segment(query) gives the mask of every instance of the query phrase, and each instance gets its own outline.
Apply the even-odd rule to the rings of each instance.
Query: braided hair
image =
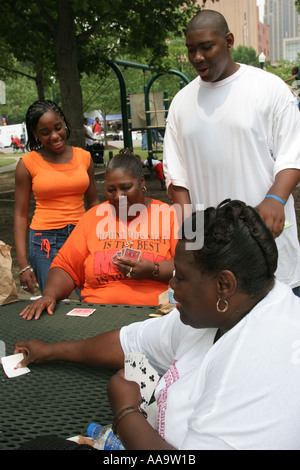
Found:
[[[204,273],[215,274],[223,270],[230,270],[235,276],[238,283],[238,290],[252,297],[259,295],[265,295],[274,279],[274,274],[277,268],[278,254],[277,247],[271,231],[265,224],[255,209],[238,200],[225,200],[217,208],[209,207],[204,212],[204,243],[201,249],[193,251],[194,262]],[[202,227],[196,227],[196,213],[194,213],[191,220],[194,233]],[[185,239],[184,223],[181,236]]]
[[[65,124],[66,128],[67,139],[69,138],[71,133],[69,125],[61,108],[54,102],[50,100],[38,100],[33,103],[28,109],[26,115],[26,125],[28,138],[27,142],[26,147],[28,151],[36,150],[42,147],[39,141],[37,141],[33,133],[37,126],[38,122],[42,115],[49,111],[53,111],[61,117]]]
[[[143,165],[140,156],[134,154],[131,148],[124,148],[116,155],[110,160],[107,166],[106,171],[106,176],[111,171],[117,169],[121,169],[125,171],[131,171],[132,175],[137,179],[140,180],[143,175]]]

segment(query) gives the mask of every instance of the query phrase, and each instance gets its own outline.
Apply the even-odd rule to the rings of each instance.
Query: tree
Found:
[[[34,73],[41,77],[41,85],[49,81],[51,76],[56,76],[59,83],[62,107],[72,128],[70,144],[84,146],[84,136],[82,122],[83,109],[80,82],[81,73],[84,71],[88,74],[97,70],[104,74],[107,70],[107,58],[114,58],[119,54],[134,53],[136,57],[145,57],[148,63],[158,67],[167,51],[166,39],[171,32],[182,35],[187,21],[199,7],[195,6],[196,0],[131,0],[129,7],[128,0],[38,0],[7,0],[0,5],[1,18],[6,18],[10,21],[2,21],[0,36],[1,45],[6,44],[7,48],[18,60],[31,62]]]
[[[255,50],[253,47],[241,46],[241,45],[234,49],[233,49],[231,54],[234,61],[236,62],[254,66],[258,67],[259,65],[259,60]]]

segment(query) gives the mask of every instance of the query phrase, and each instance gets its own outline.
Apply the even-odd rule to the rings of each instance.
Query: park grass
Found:
[[[4,155],[0,155],[0,167],[3,167],[8,166],[16,162],[15,161],[14,157],[13,159],[11,154],[6,154]],[[148,156],[148,151],[146,150],[142,150],[140,146],[137,146],[133,148],[133,152],[141,157],[142,161],[146,160]],[[105,161],[108,162],[111,155],[112,154],[113,156],[119,153],[121,149],[119,148],[113,148],[105,150],[104,157]],[[17,153],[13,156],[20,157],[25,154],[23,153]]]
[[[0,167],[3,167],[11,165],[15,163],[15,160],[14,159],[6,158],[7,159],[0,158]]]
[[[148,156],[148,151],[146,150],[142,150],[141,147],[133,147],[133,153],[140,156],[142,161],[146,160]],[[121,149],[119,148],[114,148],[116,149],[105,150],[104,157],[106,162],[107,161],[108,161],[110,157],[111,152],[113,156],[114,156],[119,153]]]

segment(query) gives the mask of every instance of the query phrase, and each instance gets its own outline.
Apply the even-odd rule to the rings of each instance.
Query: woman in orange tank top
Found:
[[[62,110],[53,101],[41,100],[32,104],[27,111],[26,120],[28,139],[26,148],[30,152],[21,158],[17,166],[15,178],[15,208],[14,231],[21,287],[28,292],[36,294],[36,286],[43,290],[50,266],[53,259],[85,211],[84,206],[84,197],[89,208],[99,204],[94,179],[94,166],[89,153],[82,149],[67,145],[67,140],[70,135],[70,128]],[[27,253],[27,233],[29,206],[32,191],[35,201],[35,212],[30,224],[29,243],[29,257]]]

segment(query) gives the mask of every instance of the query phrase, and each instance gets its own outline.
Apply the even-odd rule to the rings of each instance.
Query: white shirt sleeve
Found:
[[[179,312],[175,309],[170,313],[160,318],[152,319],[132,324],[122,328],[120,334],[120,341],[124,353],[138,351],[146,355],[150,363],[157,371],[162,376],[169,367],[174,357],[176,351],[180,342],[182,328],[189,328],[181,323],[179,316]]]
[[[176,127],[175,117],[176,97],[175,97],[171,105],[169,110],[164,139],[163,166],[167,189],[171,184],[189,189],[189,183],[186,170],[186,165],[184,159],[185,152],[183,148],[183,140],[181,130]]]
[[[276,114],[273,120],[273,153],[275,161],[274,170],[274,178],[278,172],[287,169],[300,169],[300,148],[299,144],[300,140],[300,113],[292,94],[286,86],[286,90],[282,88],[280,97],[277,101]]]

